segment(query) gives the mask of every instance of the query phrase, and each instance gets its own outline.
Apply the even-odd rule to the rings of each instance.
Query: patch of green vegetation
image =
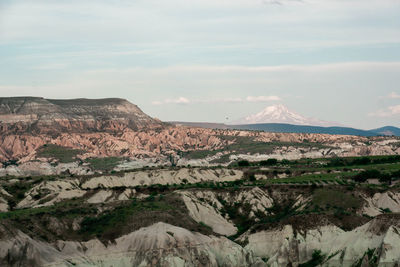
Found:
[[[329,162],[328,162],[327,166],[331,167],[346,166],[358,166],[376,164],[392,163],[396,163],[400,162],[400,155],[394,155],[390,156],[370,156],[358,157],[336,158],[328,159]]]
[[[212,230],[212,228],[208,225],[201,221],[199,223],[202,227],[207,228],[210,230]]]
[[[85,207],[82,206],[81,200],[71,200],[58,203],[51,206],[23,209],[16,209],[11,211],[5,212],[0,212],[0,219],[10,219],[18,221],[34,217],[34,216],[49,215],[59,217],[57,218],[64,217],[69,217],[73,218],[73,217],[82,215],[95,213],[97,211],[89,206]]]
[[[266,182],[268,183],[286,183],[299,184],[317,182],[335,182],[339,179],[349,177],[357,173],[355,172],[350,172],[348,173],[343,173],[339,174],[335,173],[310,174],[299,176],[287,178],[275,179],[271,179]]]
[[[165,211],[174,209],[175,208],[164,201],[155,200],[154,196],[151,198],[149,198],[145,201],[137,201],[136,199],[132,200],[129,204],[119,206],[98,216],[94,217],[85,217],[82,222],[81,225],[80,233],[89,236],[100,236],[112,230],[123,226],[127,224],[128,220],[133,217],[135,213],[142,211],[156,211],[158,210]]]
[[[352,266],[353,267],[359,267],[363,266],[364,258],[366,257],[368,261],[368,266],[373,267],[377,267],[378,265],[378,258],[376,254],[375,253],[375,249],[368,249],[360,259],[355,262]]]
[[[383,167],[382,165],[380,169],[382,170],[382,171],[375,169],[367,169],[363,171],[362,171],[353,177],[354,182],[364,182],[368,179],[376,178],[377,179],[382,183],[386,183],[391,184],[392,180],[396,180],[400,179],[400,170],[393,170],[393,168],[381,168]]]
[[[361,207],[362,201],[358,198],[352,195],[351,192],[347,192],[342,190],[329,188],[321,188],[315,190],[313,195],[312,204],[316,207],[325,208],[330,207],[338,209],[348,210],[357,209]]]
[[[381,208],[381,211],[384,213],[392,213],[392,211],[388,208]]]
[[[245,232],[251,228],[252,232],[254,232],[258,229],[262,229],[266,225],[276,224],[278,222],[295,214],[296,214],[296,210],[292,207],[294,203],[290,202],[283,204],[276,204],[272,207],[268,209],[268,213],[263,212],[259,211],[255,212],[254,216],[249,216],[252,211],[250,203],[246,202],[240,202],[230,203],[226,202],[223,198],[217,197],[218,201],[222,204],[222,208],[220,210],[222,216],[228,215],[229,217],[234,223],[238,230],[236,234],[229,237],[232,240],[234,240]]]
[[[113,170],[121,161],[121,158],[115,157],[104,157],[102,158],[91,158],[86,160],[90,165],[92,168],[96,170],[109,171]]]
[[[251,211],[251,207],[249,203],[236,202],[232,204],[228,203],[223,199],[222,198],[218,198],[218,199],[223,206],[220,211],[223,217],[226,214],[228,214],[229,218],[233,221],[238,230],[236,234],[230,237],[231,241],[235,239],[250,228],[256,222],[252,219],[248,217]]]
[[[261,166],[270,166],[275,165],[279,162],[277,161],[279,160],[272,158],[269,159],[260,161],[259,164]]]
[[[11,160],[3,161],[2,163],[3,167],[11,166],[14,165],[18,166],[18,160],[13,159]]]
[[[15,210],[7,212],[0,212],[0,222],[12,225],[28,234],[44,240],[80,240],[84,241],[97,237],[105,241],[113,240],[118,237],[144,227],[150,226],[156,222],[162,222],[186,228],[191,231],[198,232],[209,235],[213,233],[209,227],[199,224],[186,214],[188,212],[184,203],[179,197],[173,194],[161,195],[152,192],[151,196],[144,200],[131,200],[108,203],[92,204],[87,203],[81,198],[69,200],[54,204],[53,206]],[[69,226],[78,219],[82,220],[80,230],[74,230]],[[62,222],[59,228],[55,229],[48,225],[54,220]]]
[[[20,201],[21,200],[25,197],[25,193],[30,189],[31,189],[32,185],[31,183],[23,182],[20,181],[18,182],[8,184],[4,184],[3,187],[6,191],[14,197],[16,201]]]
[[[320,250],[314,250],[313,255],[312,253],[312,258],[308,261],[304,263],[297,265],[300,267],[315,267],[321,265],[324,261],[326,257]]]
[[[250,162],[246,160],[240,160],[237,162],[237,166],[240,167],[246,167],[250,166]]]
[[[59,146],[54,144],[44,144],[37,152],[38,157],[51,158],[53,158],[57,160],[61,163],[66,163],[73,162],[76,160],[76,156],[83,153],[83,151],[66,147]]]
[[[212,156],[221,151],[219,150],[194,150],[192,151],[188,151],[183,153],[183,156],[188,159],[202,159],[207,157]]]

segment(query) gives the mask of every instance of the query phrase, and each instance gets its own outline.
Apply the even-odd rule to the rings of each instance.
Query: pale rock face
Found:
[[[0,212],[7,212],[8,210],[8,203],[4,198],[0,196]]]
[[[111,190],[100,190],[87,200],[88,203],[104,203],[108,202],[108,200],[112,197],[113,193],[113,191]]]
[[[55,248],[49,244],[39,241],[34,240],[27,235],[19,231],[11,238],[0,239],[0,265],[5,266],[10,266],[10,262],[17,266],[45,266],[54,262],[66,259],[65,258],[62,253]],[[66,264],[62,264],[59,266],[67,266]]]
[[[115,167],[114,170],[117,171],[123,171],[137,169],[142,168],[146,166],[148,167],[167,166],[169,165],[169,162],[150,158],[148,159],[138,159],[131,161],[126,161],[122,162]]]
[[[194,183],[208,181],[234,181],[242,178],[243,172],[238,170],[218,169],[214,170],[206,169],[207,170],[182,168],[178,170],[165,170],[145,171],[141,171],[125,173],[123,177],[115,176],[104,176],[92,178],[82,185],[82,189],[95,189],[100,187],[104,188],[123,187],[131,187],[143,185],[162,184],[164,185],[169,184],[182,184],[185,178],[188,183]]]
[[[305,262],[311,258],[312,253],[316,250],[320,250],[329,257],[328,261],[324,263],[324,266],[351,266],[357,261],[366,253],[368,249],[377,249],[375,253],[378,253],[379,262],[379,266],[393,266],[397,263],[400,263],[400,230],[397,219],[389,224],[390,226],[385,225],[381,218],[377,218],[351,231],[347,232],[333,225],[320,226],[314,229],[310,229],[305,231],[295,232],[290,224],[280,228],[268,230],[255,233],[246,233],[237,239],[240,241],[249,241],[245,248],[253,252],[257,256],[269,258],[268,263],[271,266],[286,266],[290,263],[295,265],[299,263]]]
[[[29,262],[31,266],[68,266],[72,265],[77,266],[146,266],[150,265],[165,266],[266,266],[261,260],[253,256],[251,252],[244,249],[237,244],[224,237],[207,236],[178,227],[160,222],[148,227],[142,228],[105,245],[96,239],[85,242],[59,241],[54,245],[36,241],[20,232],[13,238],[6,240],[0,240],[0,263],[10,259],[19,259],[24,262]]]
[[[53,167],[49,162],[32,161],[28,161],[30,162],[25,162],[17,166],[13,165],[8,166],[5,168],[0,169],[0,177],[9,175],[10,176],[22,177],[27,176],[53,175],[59,175],[63,173],[68,172],[75,175],[90,175],[94,172],[87,166],[83,166],[78,164],[78,162],[66,163],[61,163]]]
[[[366,197],[365,198],[366,202],[363,208],[363,213],[365,214],[373,217],[383,213],[381,209],[388,209],[392,212],[399,213],[400,211],[400,193],[396,192],[388,191],[389,192],[379,193],[375,193],[372,198]]]
[[[144,198],[149,195],[138,193],[131,187],[158,184],[180,184],[184,182],[195,183],[209,181],[234,181],[242,178],[243,172],[239,170],[221,169],[210,170],[182,168],[178,170],[154,170],[127,172],[122,176],[104,175],[91,178],[81,184],[78,179],[66,179],[51,181],[44,181],[35,186],[25,193],[25,198],[17,204],[17,208],[39,207],[52,205],[63,200],[82,197],[90,190],[94,190],[101,189],[87,200],[90,203],[95,203],[110,202],[120,200],[127,200],[131,198]],[[118,193],[114,188],[127,187],[122,193]]]
[[[8,197],[12,197],[12,195],[7,192],[4,188],[0,187],[0,194]]]
[[[384,237],[381,247],[383,249],[383,253],[381,255],[380,259],[380,263],[385,264],[387,265],[385,266],[395,266],[396,262],[398,266],[399,263],[400,265],[399,248],[399,232],[400,228],[398,227],[391,226]]]
[[[134,197],[140,199],[148,197],[148,195],[139,193],[140,194],[136,193],[136,189],[128,189],[130,188],[126,189],[121,193],[120,194],[114,191],[109,189],[107,190],[100,190],[88,199],[87,200],[88,203],[93,203],[91,204],[100,203],[105,203],[109,202],[118,201],[128,200]]]
[[[295,202],[293,205],[293,208],[295,208],[299,211],[304,210],[307,205],[312,199],[312,197],[305,197],[301,194],[300,194],[296,197]]]
[[[219,212],[219,211],[208,203],[200,200],[190,192],[186,191],[182,191],[181,194],[183,200],[189,212],[189,216],[197,222],[202,222],[211,227],[214,232],[220,234],[224,235],[229,236],[236,234],[237,230],[233,223],[224,218]],[[221,205],[214,195],[208,198],[213,199],[215,204],[217,202]]]
[[[246,245],[246,249],[250,250],[256,255],[262,257],[266,257],[270,258],[270,262],[276,262],[282,264],[281,266],[285,266],[288,261],[287,258],[291,240],[293,237],[293,230],[291,226],[287,225],[281,229],[274,231],[268,231],[258,232],[253,234],[247,233],[238,238],[239,241],[244,242],[248,241],[248,245]]]
[[[230,201],[230,202],[234,202],[249,203],[251,207],[252,211],[250,214],[250,217],[254,217],[254,213],[257,212],[261,212],[267,214],[269,214],[268,213],[267,209],[272,207],[274,202],[272,198],[264,191],[257,187],[255,187],[250,190],[245,190],[241,191],[238,195],[235,196],[235,199]]]
[[[75,180],[59,181],[61,180],[51,181],[46,181],[42,182],[38,185],[29,190],[25,195],[26,196],[22,201],[18,203],[17,208],[38,207],[46,206],[50,206],[54,204],[63,200],[82,197],[87,192],[80,189],[79,186],[79,182],[76,178]]]
[[[228,192],[215,192],[208,190],[184,190],[180,191],[183,200],[189,212],[189,216],[198,222],[202,222],[211,227],[215,233],[217,233],[228,236],[236,234],[237,229],[227,216],[225,217],[221,215],[220,210],[223,206],[219,199],[222,199],[226,202],[232,205],[237,202],[250,204],[251,210],[249,217],[253,219],[255,211],[256,212],[268,213],[267,209],[273,206],[273,202],[272,198],[259,188],[257,187],[248,190],[244,190],[237,194],[230,195]]]

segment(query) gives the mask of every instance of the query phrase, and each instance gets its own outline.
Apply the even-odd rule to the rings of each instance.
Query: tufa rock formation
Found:
[[[80,133],[99,132],[120,132],[127,128],[134,130],[139,130],[145,128],[157,128],[163,125],[160,121],[152,118],[144,113],[135,105],[124,99],[115,98],[99,99],[73,99],[63,100],[47,99],[39,97],[13,97],[9,98],[0,98],[0,133],[5,134],[19,134],[23,133],[38,134],[58,134],[64,132],[76,132]]]

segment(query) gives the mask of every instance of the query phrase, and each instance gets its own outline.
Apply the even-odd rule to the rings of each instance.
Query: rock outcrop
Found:
[[[398,214],[391,215],[381,215],[367,223],[351,231],[345,231],[334,225],[327,223],[302,231],[296,231],[296,225],[286,225],[278,228],[252,233],[248,232],[241,236],[238,240],[248,243],[245,247],[257,256],[267,258],[269,266],[281,266],[296,265],[310,260],[314,251],[321,251],[324,256],[323,266],[352,266],[356,263],[364,260],[368,264],[362,266],[397,266],[400,262],[400,218]],[[367,265],[374,260],[374,265]]]
[[[240,180],[243,176],[243,172],[239,170],[221,168],[219,169],[181,168],[177,170],[171,170],[165,169],[127,172],[122,175],[101,175],[89,178],[81,178],[80,180],[72,178],[65,178],[45,180],[37,184],[25,193],[25,197],[17,204],[17,208],[27,208],[49,206],[64,200],[82,197],[90,190],[105,189],[99,191],[88,199],[88,203],[98,203],[119,200],[125,200],[134,197],[141,198],[146,196],[142,194],[137,194],[133,188],[137,186],[164,185],[178,185],[186,183],[218,182],[233,181]],[[114,192],[111,190],[125,188],[124,192]]]
[[[224,205],[234,206],[236,202],[247,206],[251,209],[244,212],[248,214],[249,219],[255,219],[255,213],[260,212],[264,214],[269,214],[268,209],[273,206],[273,199],[264,191],[257,187],[255,187],[250,189],[242,190],[236,193],[223,192],[216,192],[209,190],[183,190],[179,192],[189,212],[189,214],[195,221],[204,223],[212,228],[214,232],[224,235],[229,236],[233,235],[237,233],[237,229],[230,219],[228,214],[224,215],[220,212]],[[243,209],[238,212],[243,213]]]
[[[85,242],[63,241],[58,241],[53,244],[35,240],[19,231],[14,237],[6,239],[0,239],[0,265],[6,266],[62,266],[170,266],[266,266],[260,258],[253,257],[251,252],[244,249],[239,245],[224,237],[207,236],[165,223],[159,222],[118,238],[111,243],[105,244],[96,239]]]
[[[398,192],[387,191],[387,192],[380,193],[376,193],[371,197],[365,197],[366,203],[365,201],[365,205],[363,209],[363,213],[369,216],[376,216],[385,212],[389,212],[400,213],[400,193]]]
[[[10,98],[0,98],[0,120],[1,124],[0,129],[1,134],[5,134],[9,133],[16,134],[26,133],[35,134],[58,134],[64,132],[77,132],[81,133],[94,132],[119,132],[127,128],[135,130],[146,128],[159,127],[163,124],[159,121],[154,119],[144,113],[135,105],[123,99],[114,98],[104,99],[72,99],[66,100],[46,99],[38,97],[12,97]]]

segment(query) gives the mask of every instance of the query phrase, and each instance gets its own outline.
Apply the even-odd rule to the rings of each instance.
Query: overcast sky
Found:
[[[223,122],[240,118],[259,111],[269,105],[281,103],[303,115],[360,128],[372,128],[385,125],[400,126],[400,0],[152,0],[0,0],[0,96],[42,96],[48,98],[93,98],[116,97],[125,98],[136,104],[150,115],[165,120]]]

